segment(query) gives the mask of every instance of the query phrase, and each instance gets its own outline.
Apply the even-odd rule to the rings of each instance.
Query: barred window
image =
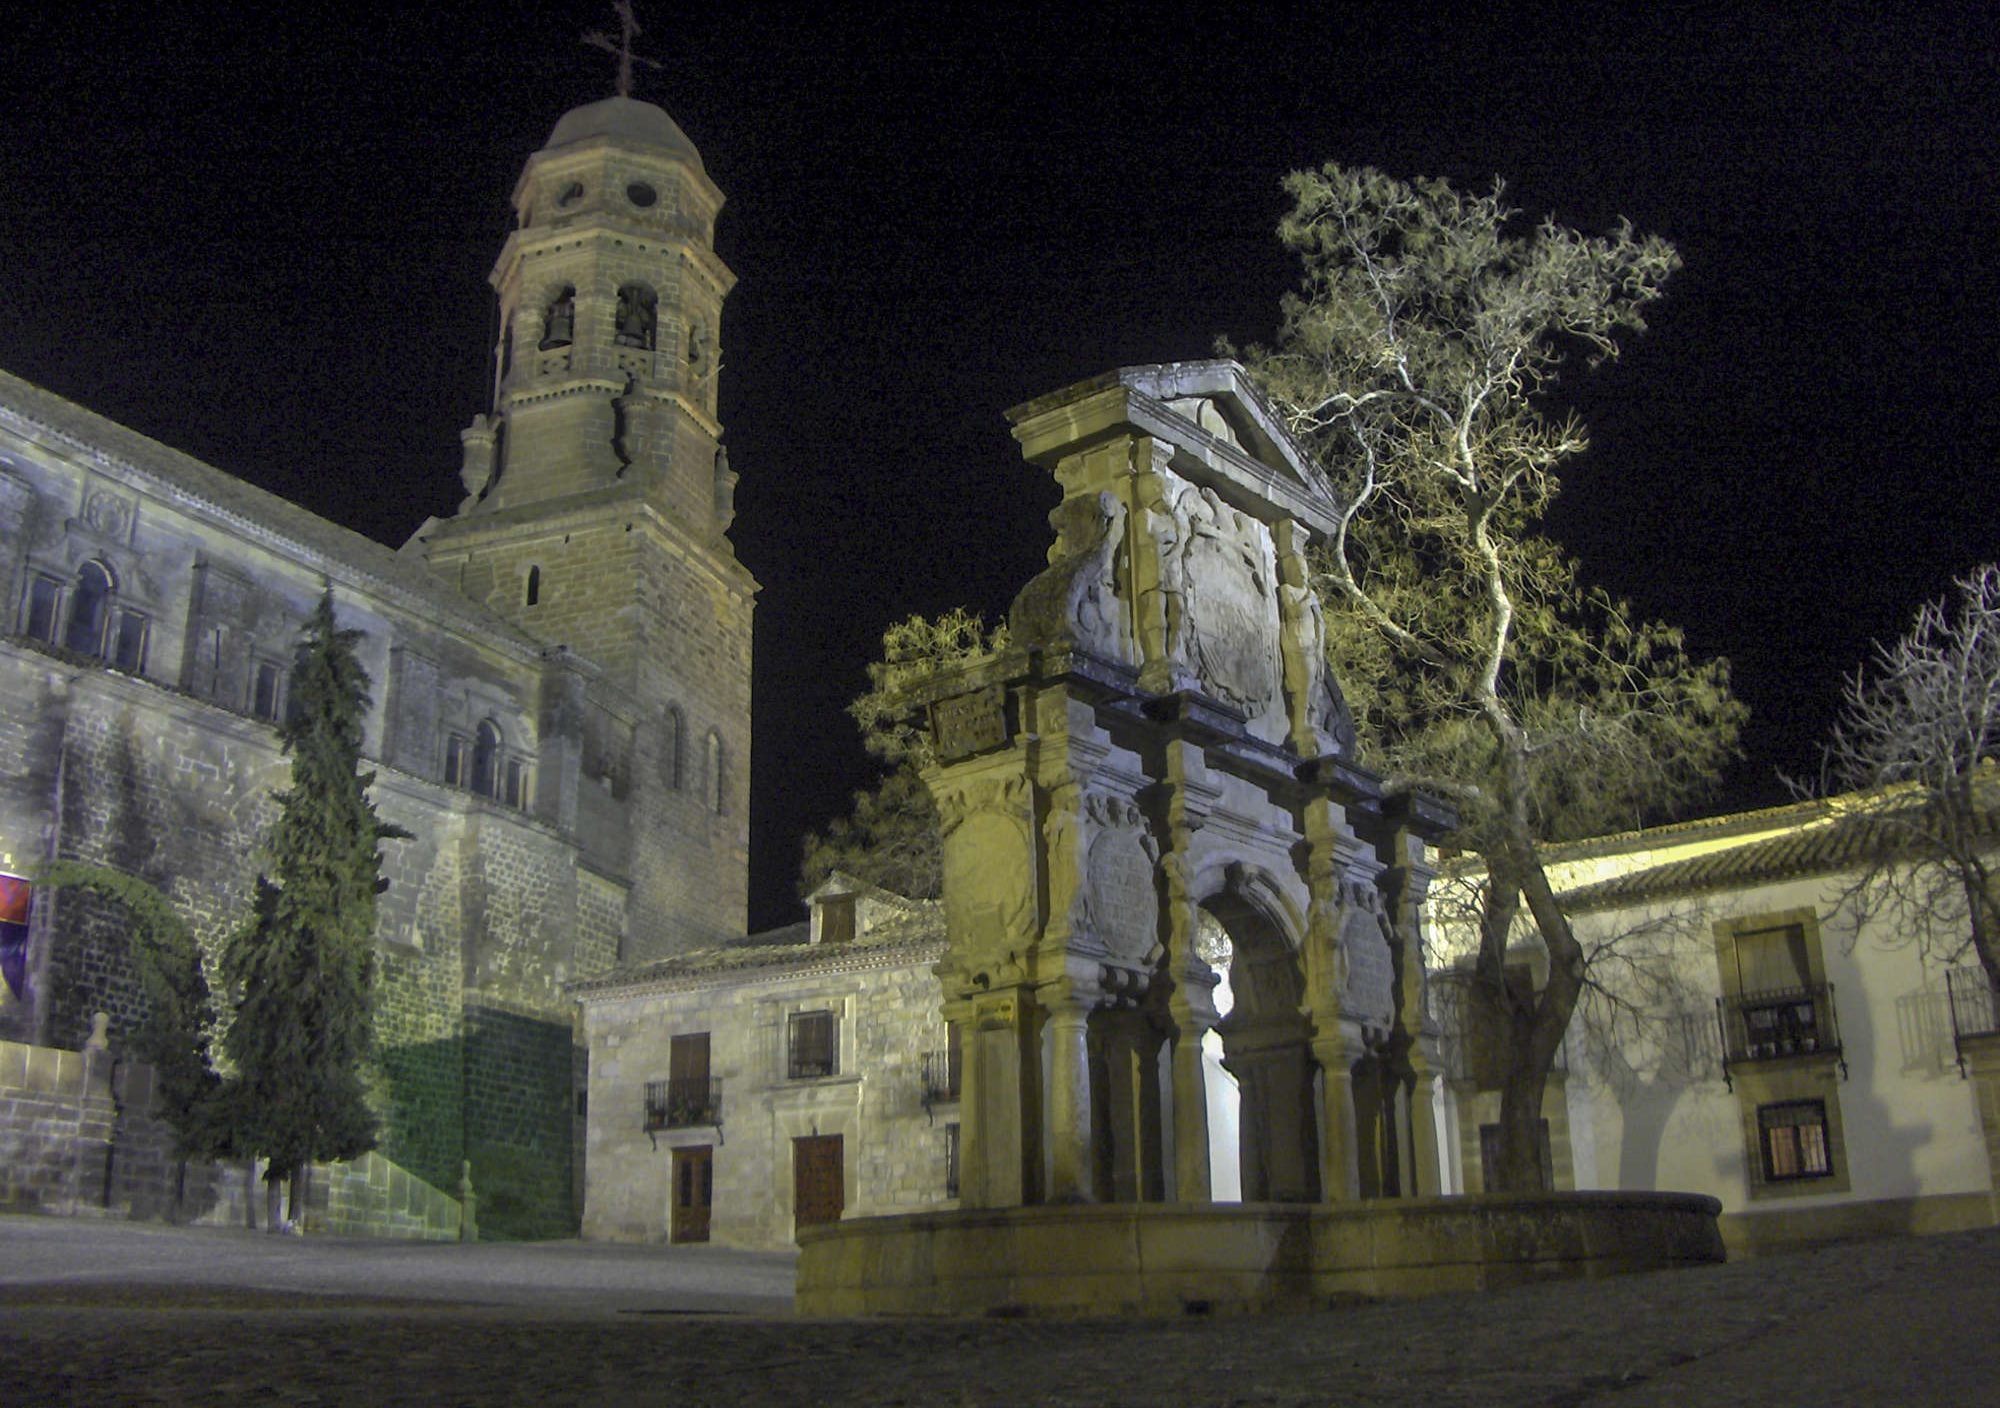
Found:
[[[794,1012],[788,1021],[788,1078],[805,1079],[831,1076],[838,1073],[838,1026],[835,1013],[829,1010]]]
[[[1757,1113],[1764,1175],[1767,1181],[1779,1182],[1832,1176],[1832,1170],[1824,1101],[1806,1100],[1759,1105]]]

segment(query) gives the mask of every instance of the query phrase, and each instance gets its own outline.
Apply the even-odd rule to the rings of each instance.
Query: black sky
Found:
[[[1595,580],[1729,657],[1754,720],[1723,806],[1779,800],[1774,770],[1808,771],[1845,672],[1967,567],[1994,556],[2000,500],[2000,21],[1990,8],[1656,6],[1637,19],[1557,6],[1070,6],[734,5],[685,15],[641,0],[642,50],[667,60],[639,89],[676,116],[728,198],[717,246],[740,279],[723,321],[722,413],[740,486],[737,550],[758,579],[751,918],[760,927],[790,918],[798,840],[869,773],[842,709],[890,618],[965,602],[994,617],[1042,560],[1052,488],[1020,459],[1000,413],[1008,406],[1116,365],[1210,355],[1216,335],[1267,338],[1292,272],[1273,239],[1285,170],[1332,160],[1480,186],[1502,175],[1517,206],[1592,230],[1624,217],[1675,242],[1687,262],[1647,333],[1615,367],[1566,380],[1594,447],[1569,473],[1555,528]],[[16,12],[0,84],[0,366],[392,544],[457,501],[457,431],[485,402],[494,313],[486,275],[506,233],[513,180],[564,110],[610,92],[610,63],[576,38],[611,21],[608,3],[450,5],[362,19],[363,7],[301,0],[282,9],[107,4]]]

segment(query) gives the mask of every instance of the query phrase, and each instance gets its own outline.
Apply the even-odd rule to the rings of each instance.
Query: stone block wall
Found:
[[[120,1059],[113,1050],[65,1050],[0,1040],[0,1211],[96,1216],[257,1227],[263,1215],[262,1167],[177,1160],[172,1130],[156,1112],[154,1071],[144,1063]],[[459,1200],[374,1152],[353,1162],[315,1166],[307,1230],[338,1234],[455,1240],[460,1234]]]
[[[59,1050],[0,1040],[0,1210],[68,1214],[101,1205],[115,1115],[110,1086],[110,1059],[107,1053]]]
[[[861,1216],[945,1205],[951,1105],[925,1112],[922,1101],[923,1056],[946,1047],[938,983],[930,968],[943,950],[939,944],[915,944],[887,951],[860,944],[851,949],[801,945],[785,950],[789,960],[658,984],[604,989],[583,994],[584,1027],[590,1051],[584,1236],[603,1241],[657,1242],[669,1239],[672,1149],[709,1145],[714,1166],[710,1240],[732,1247],[791,1246],[794,1232],[793,1143],[797,1137],[839,1135],[843,1141],[845,1216]],[[704,1126],[646,1133],[645,1084],[668,1078],[672,1037],[697,1032],[709,1033],[711,1074],[722,1082],[722,1130]],[[795,1080],[788,1076],[787,1033],[792,1013],[830,1009],[838,1016],[839,1070],[831,1076]]]

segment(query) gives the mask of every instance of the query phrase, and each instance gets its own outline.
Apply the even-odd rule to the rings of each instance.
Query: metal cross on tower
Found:
[[[617,96],[628,99],[631,95],[633,64],[638,63],[656,69],[663,67],[659,62],[633,53],[632,40],[642,32],[635,16],[631,0],[612,0],[620,22],[621,33],[617,43],[604,31],[592,31],[584,34],[582,42],[611,54],[618,59]]]

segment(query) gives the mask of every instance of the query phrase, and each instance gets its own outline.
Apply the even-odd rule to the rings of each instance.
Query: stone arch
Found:
[[[470,790],[481,795],[491,797],[498,795],[504,754],[504,736],[496,721],[488,717],[478,724],[474,736],[470,777]]]
[[[616,345],[651,351],[656,345],[658,298],[652,287],[638,283],[624,284],[618,289],[614,338]]]
[[[1314,1202],[1320,1199],[1317,1102],[1311,1021],[1305,1015],[1309,996],[1302,959],[1303,933],[1286,923],[1276,887],[1231,866],[1231,884],[1201,900],[1199,910],[1223,930],[1230,948],[1226,990],[1229,1007],[1214,1027],[1222,1048],[1222,1066],[1237,1086],[1237,1156],[1242,1200],[1249,1202]]]
[[[567,347],[573,344],[576,314],[576,290],[572,284],[563,284],[552,289],[543,300],[543,330],[538,345],[539,351]]]
[[[91,558],[82,563],[78,569],[70,592],[69,618],[63,637],[64,647],[77,653],[95,657],[103,653],[117,587],[117,578],[111,568],[99,559]]]

